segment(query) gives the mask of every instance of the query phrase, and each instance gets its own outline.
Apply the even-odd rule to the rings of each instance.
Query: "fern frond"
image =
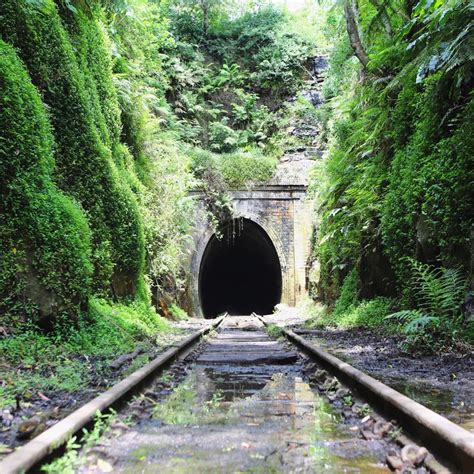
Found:
[[[432,315],[444,320],[454,320],[459,314],[467,286],[467,281],[460,268],[438,268],[410,259],[410,263],[414,272],[412,279],[412,286],[416,296],[419,309],[426,314]]]
[[[422,315],[419,317],[414,319],[408,323],[404,327],[404,333],[411,334],[421,332],[425,332],[428,326],[432,325],[435,326],[439,324],[440,320],[438,317],[426,315]]]
[[[411,323],[414,320],[421,318],[423,315],[422,311],[416,310],[403,310],[391,314],[385,317],[384,319],[391,320],[395,320],[403,324]]]

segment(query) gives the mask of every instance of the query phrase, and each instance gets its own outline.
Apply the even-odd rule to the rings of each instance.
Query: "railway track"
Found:
[[[0,462],[0,473],[5,474],[39,470],[40,466],[61,453],[61,447],[73,435],[92,424],[97,410],[105,412],[113,407],[120,411],[100,443],[83,455],[84,463],[76,469],[81,472],[124,472],[387,472],[398,468],[400,472],[474,472],[474,435],[316,347],[290,331],[282,330],[286,340],[271,338],[265,330],[265,320],[257,315],[231,317],[226,315],[189,337],[43,433]]]

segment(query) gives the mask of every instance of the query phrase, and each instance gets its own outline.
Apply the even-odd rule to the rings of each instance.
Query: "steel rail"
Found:
[[[0,464],[0,474],[16,474],[23,473],[37,466],[50,456],[61,447],[75,434],[85,427],[92,423],[98,411],[106,411],[133,394],[148,381],[177,357],[200,340],[202,336],[219,326],[228,314],[226,314],[214,321],[208,326],[199,330],[175,344],[152,361],[136,371],[100,395],[96,397],[6,457]]]
[[[300,347],[303,351],[329,371],[336,375],[345,384],[357,390],[360,395],[386,416],[395,418],[406,431],[416,439],[422,441],[428,450],[433,452],[449,465],[455,468],[456,472],[469,473],[474,473],[474,435],[453,422],[377,380],[328,353],[290,330],[281,327],[283,333],[289,341]],[[262,316],[253,313],[266,327],[270,324]]]

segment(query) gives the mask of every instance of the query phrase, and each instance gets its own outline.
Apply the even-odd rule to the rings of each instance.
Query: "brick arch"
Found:
[[[267,235],[274,247],[280,264],[282,283],[282,288],[281,301],[286,302],[290,293],[290,283],[287,270],[287,259],[284,252],[282,243],[277,233],[271,224],[266,220],[257,214],[249,212],[239,213],[236,218],[244,218],[258,225]],[[215,232],[208,224],[204,229],[201,229],[200,235],[198,241],[192,256],[192,273],[199,275],[204,254],[209,243]],[[199,288],[199,278],[194,278],[190,290],[191,303],[198,317],[203,317],[200,301]]]
[[[250,188],[230,191],[235,216],[250,220],[261,228],[272,243],[279,261],[282,275],[281,281],[282,285],[281,302],[293,306],[302,301],[306,293],[307,275],[307,264],[311,251],[310,242],[313,217],[312,202],[305,199],[306,193],[306,185],[265,185]],[[214,232],[209,226],[202,193],[201,191],[195,191],[190,194],[196,198],[197,203],[192,247],[189,254],[189,271],[187,275],[186,297],[185,301],[190,314],[202,317],[199,294],[199,281],[200,267],[205,250]]]

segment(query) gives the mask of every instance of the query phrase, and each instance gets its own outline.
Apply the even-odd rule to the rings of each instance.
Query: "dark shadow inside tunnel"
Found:
[[[202,310],[206,318],[213,318],[224,312],[236,315],[243,315],[255,312],[259,314],[268,314],[273,312],[274,306],[280,302],[282,287],[282,280],[280,263],[275,247],[266,232],[257,224],[250,220],[241,218],[233,220],[220,229],[222,236],[219,240],[214,234],[210,239],[202,258],[199,277],[199,292]]]

